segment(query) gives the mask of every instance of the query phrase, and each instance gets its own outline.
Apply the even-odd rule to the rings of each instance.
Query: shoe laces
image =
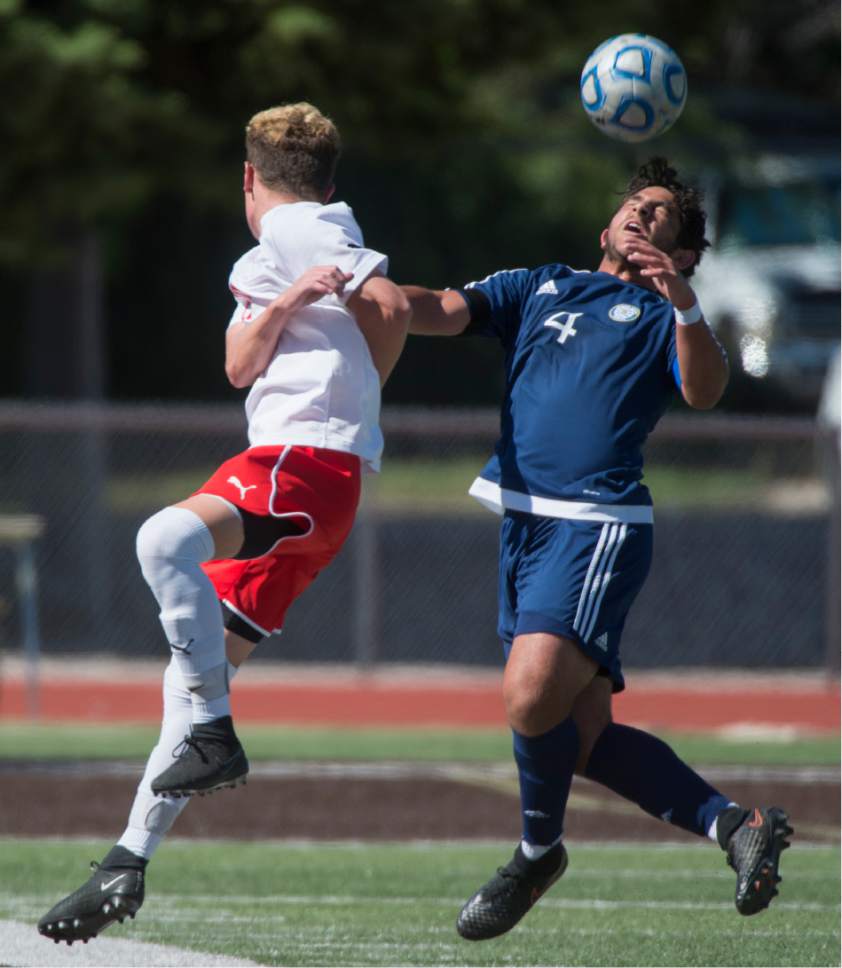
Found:
[[[511,865],[497,868],[497,874],[500,879],[488,893],[492,896],[496,896],[502,894],[506,894],[515,889],[519,882],[523,879],[524,875],[521,871]]]
[[[178,759],[187,752],[191,748],[196,751],[204,763],[209,763],[209,758],[202,748],[200,741],[194,735],[187,734],[182,741],[174,749],[172,755],[174,759]]]

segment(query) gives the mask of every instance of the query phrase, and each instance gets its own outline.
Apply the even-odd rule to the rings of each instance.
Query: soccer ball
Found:
[[[680,59],[668,45],[651,36],[637,33],[612,37],[597,47],[586,61],[581,75],[580,92],[583,106],[590,121],[609,137],[628,142],[645,141],[667,130],[681,114],[687,97],[687,76]]]

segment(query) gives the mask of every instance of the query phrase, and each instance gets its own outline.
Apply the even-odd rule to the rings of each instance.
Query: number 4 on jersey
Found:
[[[544,322],[544,326],[553,328],[559,330],[559,335],[556,340],[560,344],[564,344],[568,337],[577,335],[577,331],[574,327],[575,321],[583,314],[561,311],[547,318]]]

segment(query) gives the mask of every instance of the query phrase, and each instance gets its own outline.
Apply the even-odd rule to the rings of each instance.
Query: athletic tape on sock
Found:
[[[229,690],[229,664],[228,661],[198,673],[190,672],[181,669],[181,675],[187,689],[193,694],[206,701],[218,699],[228,694]],[[175,656],[176,661],[179,662],[180,656]]]
[[[190,801],[189,796],[176,799],[156,796],[151,792],[150,781],[172,763],[172,750],[190,730],[192,715],[192,703],[189,691],[185,687],[180,671],[173,657],[165,672],[164,679],[164,721],[158,745],[151,752],[145,773],[137,790],[127,826],[118,844],[140,856],[150,859],[177,818]],[[238,667],[227,661],[229,683],[238,672]]]

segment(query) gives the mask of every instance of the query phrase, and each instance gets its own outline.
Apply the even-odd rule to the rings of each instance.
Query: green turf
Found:
[[[429,845],[302,845],[172,841],[157,855],[148,875],[148,900],[136,921],[108,929],[109,937],[173,944],[235,957],[250,958],[263,965],[482,965],[795,966],[839,965],[839,849],[830,847],[793,849],[784,855],[782,892],[770,910],[748,919],[737,914],[731,902],[735,882],[714,845],[652,848],[639,845],[572,845],[569,872],[510,935],[481,944],[459,940],[453,926],[460,904],[506,858],[507,846]],[[87,859],[103,855],[107,843],[0,840],[0,917],[34,923],[48,907],[84,880]]]
[[[420,761],[502,761],[511,758],[510,737],[506,730],[384,729],[262,727],[246,726],[237,728],[251,759],[343,759],[366,760],[393,759]],[[157,738],[157,728],[116,724],[50,724],[4,723],[0,725],[0,759],[60,759],[67,758],[144,759]],[[697,763],[763,765],[839,765],[839,737],[801,739],[788,742],[761,740],[730,741],[704,734],[661,734],[684,759]]]

